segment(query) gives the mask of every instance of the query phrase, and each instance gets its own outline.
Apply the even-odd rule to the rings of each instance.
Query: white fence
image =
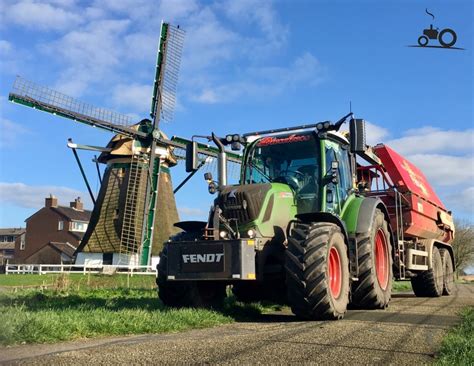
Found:
[[[85,274],[114,274],[116,273],[134,275],[156,275],[156,269],[151,266],[138,266],[116,265],[87,265],[65,264],[60,264],[56,265],[50,264],[11,264],[7,263],[5,266],[5,274],[37,274],[41,275],[45,274],[58,273]]]

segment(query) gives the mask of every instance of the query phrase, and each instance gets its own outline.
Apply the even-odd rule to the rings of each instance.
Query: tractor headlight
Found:
[[[219,235],[221,239],[225,239],[227,237],[228,233],[225,231],[220,231]]]
[[[322,130],[323,128],[323,123],[318,123],[316,126],[318,130]]]
[[[256,231],[252,229],[249,229],[247,232],[248,237],[253,239],[254,238],[256,237]]]

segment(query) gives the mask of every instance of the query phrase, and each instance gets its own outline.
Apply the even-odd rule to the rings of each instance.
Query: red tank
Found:
[[[435,239],[448,243],[452,242],[454,234],[454,226],[451,212],[447,210],[430,185],[422,172],[413,164],[386,145],[380,144],[373,149],[378,158],[382,161],[383,167],[395,187],[402,195],[402,204],[404,237],[414,237],[422,239]],[[391,202],[385,202],[390,210],[395,211],[393,198]],[[392,228],[396,223],[395,212],[391,212],[392,220]]]

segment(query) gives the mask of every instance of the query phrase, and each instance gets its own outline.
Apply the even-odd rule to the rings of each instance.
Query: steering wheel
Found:
[[[279,176],[272,180],[273,182],[282,183],[289,185],[294,191],[297,191],[300,187],[300,180],[298,179],[298,175],[302,180],[306,176],[302,173],[296,170],[291,170],[287,169],[284,173],[284,174]]]

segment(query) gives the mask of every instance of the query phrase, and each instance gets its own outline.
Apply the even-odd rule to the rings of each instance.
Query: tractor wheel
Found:
[[[443,295],[447,296],[451,295],[453,289],[454,277],[453,265],[451,255],[448,250],[443,248],[444,249],[440,249],[440,254],[442,259],[443,271]]]
[[[444,47],[448,48],[452,46],[456,43],[457,39],[457,35],[456,34],[452,29],[447,28],[445,29],[444,29],[439,33],[438,38],[439,43]],[[443,38],[444,34],[445,36],[446,34],[450,34],[451,35],[451,39],[449,42],[445,42],[445,41]]]
[[[428,46],[427,45],[429,41],[429,39],[425,36],[420,36],[418,39],[418,44],[422,47]]]
[[[156,282],[158,287],[158,295],[160,299],[166,306],[175,307],[194,307],[217,308],[221,306],[226,295],[226,285],[218,282],[208,281],[167,281],[167,253],[168,245],[173,245],[172,241],[185,241],[192,240],[199,238],[199,234],[182,232],[172,237],[171,242],[165,243],[163,250],[160,255],[160,261],[157,267],[158,275]]]
[[[291,231],[286,252],[286,265],[288,300],[293,313],[300,318],[312,320],[323,319],[342,319],[346,311],[349,299],[349,270],[346,243],[339,227],[331,223],[297,223]]]
[[[415,277],[411,278],[411,282],[412,286],[414,292],[417,297],[437,297],[442,296],[443,292],[443,263],[439,249],[437,247],[433,247],[432,258],[432,268],[426,271],[421,272]]]
[[[359,272],[359,280],[352,283],[352,305],[359,308],[373,309],[376,308],[386,308],[391,298],[392,286],[392,250],[390,240],[390,234],[388,228],[388,224],[382,211],[376,208],[372,226],[372,230],[357,237]]]

